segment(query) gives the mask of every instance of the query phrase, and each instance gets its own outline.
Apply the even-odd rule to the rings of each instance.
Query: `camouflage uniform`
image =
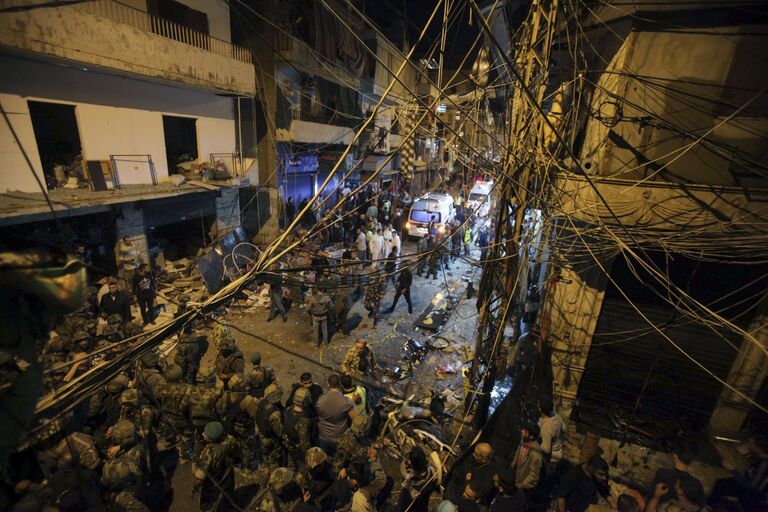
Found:
[[[161,414],[163,425],[161,436],[165,448],[178,441],[188,439],[191,431],[189,421],[189,404],[187,399],[191,386],[185,383],[178,382],[181,375],[181,369],[176,365],[170,365],[164,372],[167,381],[161,385],[157,391],[156,398]]]
[[[258,479],[264,483],[273,470],[281,465],[283,454],[282,446],[283,428],[283,420],[282,416],[283,410],[281,403],[282,391],[277,385],[271,384],[265,391],[265,397],[259,401],[254,417],[261,455]]]
[[[234,339],[230,337],[222,339],[219,347],[219,351],[214,364],[216,372],[216,388],[227,388],[229,380],[237,374],[242,378],[244,371],[244,365],[243,354],[235,345]]]
[[[230,504],[228,499],[223,494],[219,487],[230,497],[234,495],[235,483],[234,464],[239,461],[240,452],[237,441],[231,436],[226,435],[223,425],[217,422],[210,422],[205,429],[206,441],[192,470],[195,481],[195,490],[200,496],[200,511],[214,511],[227,509]],[[217,482],[218,486],[212,482]]]
[[[114,425],[119,419],[121,410],[120,397],[122,393],[129,385],[129,380],[125,375],[121,374],[111,380],[101,391],[94,394],[90,399],[88,403],[87,419],[86,424],[93,434],[98,446],[104,446],[106,431],[107,427]]]
[[[251,356],[251,360],[253,367],[246,377],[245,380],[247,392],[253,396],[260,398],[264,396],[264,390],[271,384],[276,383],[276,376],[274,370],[268,366],[261,365],[261,356],[258,352],[254,352]]]
[[[189,420],[193,430],[195,442],[197,444],[206,425],[214,418],[215,412],[215,403],[221,391],[199,385],[190,386],[189,391],[186,396],[186,405],[189,417]]]
[[[328,495],[328,491],[336,478],[327,455],[320,447],[312,447],[305,453],[305,462],[304,467],[299,477],[299,480],[303,488],[310,493],[311,500],[318,505],[324,510],[331,509],[333,498]]]
[[[357,414],[353,420],[350,428],[342,434],[339,440],[337,448],[337,452],[334,458],[334,470],[337,474],[343,468],[347,466],[351,460],[360,455],[365,455],[365,447],[369,444],[366,438],[370,431],[372,423],[370,415],[364,414]]]
[[[136,376],[136,388],[142,396],[146,404],[155,404],[157,394],[161,386],[166,382],[159,370],[158,365],[158,358],[156,354],[152,352],[147,352],[140,358],[140,368]]]
[[[364,305],[365,309],[369,311],[369,317],[374,318],[374,327],[376,324],[378,319],[378,315],[384,292],[384,279],[378,272],[369,276],[365,291]]]
[[[220,349],[222,340],[232,338],[231,329],[229,325],[219,322],[217,322],[214,326],[211,331],[211,338],[214,344],[217,354]]]
[[[182,369],[182,380],[189,384],[195,384],[195,379],[199,368],[202,355],[200,344],[198,337],[186,334],[178,341],[174,358],[174,362]]]
[[[226,432],[237,438],[242,449],[242,461],[244,467],[250,468],[255,461],[255,425],[254,420],[259,400],[241,390],[237,389],[233,391],[224,391],[216,398],[215,407],[217,419],[224,425]]]
[[[283,417],[283,438],[289,457],[288,464],[291,469],[298,469],[304,461],[305,452],[311,447],[312,439],[312,421],[307,409],[311,406],[311,399],[308,389],[301,387],[295,391],[291,405],[285,411]]]
[[[259,494],[249,505],[246,510],[250,512],[281,512],[292,511],[302,502],[303,494],[302,489],[296,478],[296,474],[290,469],[283,467],[278,467],[273,471],[269,477],[267,491],[263,497]]]
[[[127,420],[121,420],[113,427],[112,436],[113,441],[120,446],[120,451],[115,457],[104,464],[102,471],[101,485],[107,490],[114,509],[118,511],[133,512],[148,512],[149,508],[142,502],[142,492],[144,483],[145,467],[145,456],[142,446],[136,444],[136,432],[134,424]]]
[[[357,346],[352,346],[348,351],[341,366],[341,373],[350,376],[354,379],[361,380],[373,370],[375,365],[375,359],[370,349],[367,345],[362,351],[358,351]]]
[[[73,432],[60,441],[54,448],[40,453],[39,458],[42,466],[52,473],[58,463],[60,470],[63,465],[70,466],[72,462],[76,466],[96,471],[100,468],[102,461],[92,436],[79,432]]]

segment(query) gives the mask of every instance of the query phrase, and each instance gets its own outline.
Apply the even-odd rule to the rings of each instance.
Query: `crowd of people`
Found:
[[[535,421],[521,421],[520,442],[511,458],[499,458],[493,445],[483,442],[473,444],[452,468],[444,467],[445,456],[418,442],[404,452],[394,473],[381,419],[372,396],[376,359],[366,340],[358,337],[336,372],[317,384],[310,372],[303,371],[296,382],[282,382],[257,351],[243,355],[228,325],[210,315],[184,325],[175,337],[175,348],[145,352],[136,365],[126,365],[58,422],[52,433],[32,447],[2,488],[0,508],[12,510],[117,511],[166,510],[178,496],[171,481],[178,467],[190,467],[194,505],[204,511],[239,510],[274,512],[377,511],[420,512],[522,512],[549,509],[564,512],[640,512],[708,511],[703,485],[688,470],[695,453],[686,443],[674,453],[674,468],[660,468],[646,490],[612,485],[607,462],[597,454],[574,466],[564,460],[565,422],[545,400]],[[403,254],[405,194],[368,187],[354,195],[347,185],[340,193],[346,200],[343,209],[313,236],[305,236],[318,220],[313,216],[295,236],[306,240],[260,277],[269,287],[270,307],[267,321],[287,320],[292,304],[303,304],[312,325],[312,342],[318,346],[330,343],[334,331],[351,332],[348,316],[352,303],[361,298],[375,325],[382,314],[393,312],[402,296],[412,314],[411,289],[415,274],[436,279],[475,244],[486,251],[490,228],[468,220],[459,200],[456,220],[440,231],[431,222],[414,255]],[[143,333],[132,317],[131,304],[137,303],[144,326],[154,322],[157,279],[129,239],[123,239],[118,252],[123,288],[115,277],[105,281],[82,314],[62,318],[44,349],[45,387],[53,392],[91,368],[118,356],[126,348],[125,341]],[[746,472],[733,470],[733,478],[718,482],[708,499],[717,511],[722,503],[736,503],[749,512],[753,503],[764,504],[768,478],[768,450],[764,437],[756,436],[750,445],[755,462]],[[382,310],[383,289],[392,281],[396,290],[392,304]],[[200,364],[211,342],[217,355],[209,372]],[[290,199],[285,208],[285,223],[290,224],[297,212]],[[177,296],[177,316],[187,311],[188,295]],[[341,246],[338,258],[327,251],[331,243]]]

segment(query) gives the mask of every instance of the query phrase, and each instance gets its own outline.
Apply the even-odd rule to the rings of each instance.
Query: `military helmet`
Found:
[[[112,430],[112,438],[114,442],[122,446],[129,446],[136,440],[136,428],[133,422],[121,418],[114,426]]]
[[[205,427],[204,434],[209,440],[214,442],[218,441],[224,437],[225,433],[224,425],[217,421],[213,421],[208,423]]]
[[[260,352],[253,352],[250,357],[251,362],[253,365],[257,365],[261,363],[261,356]]]
[[[139,402],[139,395],[137,389],[126,389],[121,393],[120,401],[121,405],[126,406],[137,406]]]
[[[264,392],[264,396],[269,402],[274,403],[280,402],[282,399],[282,395],[283,391],[277,384],[273,383],[266,387]]]
[[[352,421],[351,430],[354,435],[359,437],[367,435],[371,427],[371,417],[367,414],[361,413],[356,415]]]
[[[318,447],[311,447],[306,451],[305,456],[305,460],[306,466],[310,469],[317,467],[328,459],[327,455],[322,448]]]
[[[176,364],[170,364],[164,369],[163,374],[167,382],[177,382],[181,379],[182,373],[182,368]]]
[[[127,388],[129,383],[129,379],[123,374],[119,374],[111,380],[106,386],[107,391],[112,394],[116,394],[121,393]]]
[[[220,347],[222,349],[229,349],[231,350],[235,348],[235,341],[233,337],[229,336],[224,336],[226,337],[221,338]]]
[[[141,365],[145,368],[155,368],[158,364],[158,356],[152,350],[143,354],[140,359]]]
[[[107,323],[111,325],[119,324],[123,322],[122,316],[116,313],[114,313],[109,315],[107,319]]]
[[[278,493],[285,487],[293,481],[294,477],[294,471],[284,467],[279,467],[274,470],[269,477],[268,484],[270,488],[277,493]]]
[[[294,406],[295,405],[303,408],[307,406],[310,400],[310,394],[308,389],[302,386],[303,387],[298,387],[294,393],[292,402]]]
[[[81,330],[79,331],[78,331],[73,335],[72,340],[76,342],[88,339],[90,335],[86,332]]]
[[[130,483],[132,474],[130,465],[126,462],[117,458],[116,460],[110,460],[105,463],[102,472],[102,484],[108,488],[118,490]]]

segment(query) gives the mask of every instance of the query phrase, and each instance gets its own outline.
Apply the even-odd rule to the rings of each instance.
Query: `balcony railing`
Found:
[[[251,52],[247,49],[216,38],[164,18],[152,15],[146,12],[113,0],[96,0],[77,4],[76,8],[92,15],[109,19],[117,23],[129,25],[144,31],[149,32],[192,46],[198,47],[214,53],[248,63],[252,62]]]

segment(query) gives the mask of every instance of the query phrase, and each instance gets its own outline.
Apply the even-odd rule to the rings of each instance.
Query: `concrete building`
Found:
[[[765,217],[768,206],[768,182],[764,171],[768,118],[765,113],[767,76],[763,63],[768,54],[759,34],[765,31],[768,12],[759,8],[747,23],[727,5],[638,2],[630,6],[602,8],[582,19],[580,29],[588,41],[579,86],[589,113],[575,125],[573,148],[594,184],[594,188],[576,170],[573,161],[564,157],[561,164],[574,172],[560,172],[549,198],[557,204],[550,245],[540,275],[545,297],[539,324],[552,345],[556,396],[575,406],[573,417],[600,433],[612,436],[626,419],[641,431],[628,431],[631,439],[657,442],[656,434],[681,428],[691,431],[708,424],[713,434],[732,436],[740,431],[757,404],[768,405],[766,305],[761,299],[765,286],[756,283],[765,271]],[[557,55],[553,68],[573,71],[573,65],[565,55]],[[574,76],[567,71],[560,76],[564,82]],[[565,101],[566,119],[571,101]]]
[[[368,55],[369,48],[391,69],[395,69],[404,61],[391,42],[367,29],[342,1],[335,5],[335,13],[342,17],[343,23],[319,2],[272,1],[261,3],[259,11],[233,5],[232,13],[244,22],[236,39],[256,56],[256,81],[261,104],[258,108],[262,128],[258,137],[258,151],[260,182],[269,185],[274,204],[283,205],[290,196],[296,205],[318,192],[338,162],[337,172],[330,178],[323,195],[331,194],[340,189],[344,177],[353,184],[365,180],[383,162],[390,151],[396,151],[400,141],[395,120],[409,94],[401,84],[396,85],[371,125],[361,136],[347,156],[342,159],[343,152],[353,140],[356,132],[381,96],[391,78],[382,64]],[[395,154],[385,166],[379,180],[384,184],[390,183],[399,171],[399,155]],[[413,87],[415,70],[410,65],[401,75],[403,81]],[[278,229],[276,225],[263,232],[266,241]],[[348,26],[361,36],[362,42],[351,35]]]
[[[0,65],[4,71],[0,80],[0,101],[10,124],[0,121],[0,154],[5,168],[0,179],[0,225],[8,234],[51,230],[52,222],[64,219],[71,239],[86,242],[103,256],[99,263],[109,265],[112,243],[125,235],[133,239],[145,260],[159,250],[181,256],[240,225],[240,196],[254,196],[244,183],[257,184],[256,162],[241,151],[245,136],[253,131],[249,121],[241,116],[243,102],[253,102],[256,81],[251,52],[231,43],[229,5],[224,1],[175,0],[104,0],[43,7],[36,1],[6,1],[0,17]],[[186,184],[177,186],[170,182],[182,161],[191,170],[221,160],[230,176],[207,188]],[[173,241],[172,233],[195,233],[183,242]],[[55,212],[50,212],[40,187],[50,196]]]

